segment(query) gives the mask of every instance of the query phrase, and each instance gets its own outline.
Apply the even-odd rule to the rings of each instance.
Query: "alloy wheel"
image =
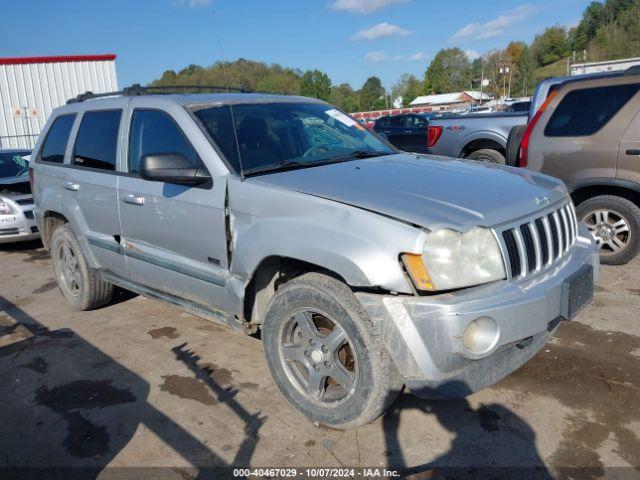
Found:
[[[602,255],[609,255],[616,254],[627,248],[631,240],[631,231],[629,223],[624,216],[617,212],[609,209],[600,209],[589,212],[583,216],[582,220],[593,234]]]
[[[80,294],[81,286],[81,276],[79,266],[78,258],[76,253],[69,243],[63,241],[59,246],[57,251],[58,275],[61,285],[71,296],[77,296]]]
[[[279,344],[279,355],[288,379],[300,393],[304,395],[311,401],[325,405],[344,401],[353,395],[356,389],[358,368],[357,360],[353,346],[353,342],[346,331],[337,321],[326,314],[312,309],[305,309],[294,312],[287,322],[284,322]]]

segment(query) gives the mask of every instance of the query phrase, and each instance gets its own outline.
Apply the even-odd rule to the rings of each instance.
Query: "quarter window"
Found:
[[[181,154],[191,161],[194,166],[201,167],[201,163],[194,148],[188,142],[173,120],[166,113],[155,110],[134,110],[132,117],[129,144],[129,172],[134,173],[138,172],[141,156],[168,153],[174,153]]]
[[[627,84],[610,86],[589,88],[571,91],[565,96],[557,107],[545,129],[544,134],[548,137],[559,137],[586,136],[594,134],[607,124],[612,117],[640,90],[640,84]]]
[[[67,144],[69,137],[76,115],[62,115],[55,119],[47,134],[40,157],[41,161],[56,163],[63,163]]]
[[[107,170],[115,170],[118,133],[122,111],[117,109],[112,111],[100,111],[86,112],[83,116],[76,140],[73,159],[73,164],[84,167]]]

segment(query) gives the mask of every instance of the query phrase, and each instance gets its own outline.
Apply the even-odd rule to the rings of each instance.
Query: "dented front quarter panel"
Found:
[[[412,289],[401,267],[399,256],[403,252],[420,253],[427,234],[420,228],[365,210],[333,201],[264,184],[253,180],[230,177],[228,185],[232,259],[231,270],[231,280],[237,295],[249,281],[253,273],[264,259],[275,256],[287,257],[307,262],[335,272],[353,287],[379,287],[388,291],[404,293],[412,293]]]

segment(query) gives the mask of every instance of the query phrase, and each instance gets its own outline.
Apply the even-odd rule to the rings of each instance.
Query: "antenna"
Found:
[[[222,67],[225,83],[227,87],[227,93],[229,93],[229,82],[227,73],[226,68],[226,61],[223,53],[220,32],[219,26],[215,9],[213,12],[214,28],[216,32],[217,42],[218,46],[219,54],[221,61]]]

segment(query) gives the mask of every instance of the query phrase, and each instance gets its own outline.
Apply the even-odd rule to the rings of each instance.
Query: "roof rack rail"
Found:
[[[236,87],[232,87],[212,85],[185,85],[163,86],[142,86],[139,84],[134,84],[119,91],[96,93],[88,91],[68,100],[67,104],[82,102],[90,99],[114,96],[135,96],[149,94],[167,94],[175,92],[201,91],[203,90],[227,92],[252,93],[252,90]]]

